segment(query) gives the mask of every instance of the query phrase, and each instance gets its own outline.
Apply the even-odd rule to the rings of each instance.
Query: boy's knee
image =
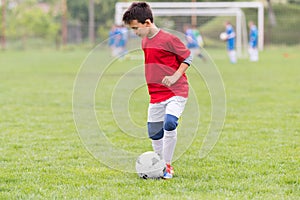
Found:
[[[164,134],[163,126],[163,122],[148,122],[148,132],[149,138],[151,138],[153,140],[158,140],[162,138],[163,138]]]
[[[171,131],[176,129],[178,124],[178,119],[177,117],[173,115],[167,114],[165,117],[164,125],[164,129],[167,131]]]

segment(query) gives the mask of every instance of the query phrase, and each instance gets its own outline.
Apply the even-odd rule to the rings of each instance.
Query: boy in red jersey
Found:
[[[142,38],[142,48],[144,52],[145,64],[145,75],[150,97],[150,103],[148,109],[148,132],[149,136],[152,140],[152,144],[154,151],[161,155],[167,163],[166,170],[163,178],[168,179],[173,177],[174,171],[171,163],[177,140],[177,131],[178,119],[181,115],[184,109],[188,95],[188,84],[185,72],[191,63],[192,57],[190,52],[178,37],[157,28],[153,21],[152,11],[149,5],[145,2],[133,2],[123,16],[123,21],[134,31],[136,35]]]

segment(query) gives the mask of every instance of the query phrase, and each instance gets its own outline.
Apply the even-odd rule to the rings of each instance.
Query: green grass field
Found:
[[[141,180],[136,174],[113,170],[102,164],[87,151],[77,132],[73,118],[72,107],[72,98],[73,86],[77,71],[89,52],[81,50],[67,51],[10,51],[0,52],[0,105],[1,109],[0,122],[1,131],[0,154],[0,199],[157,199],[162,198],[179,199],[300,199],[300,148],[299,144],[300,138],[300,46],[296,47],[270,47],[260,53],[260,62],[251,64],[248,60],[241,60],[235,65],[230,64],[224,50],[207,50],[221,73],[226,91],[227,112],[223,131],[215,147],[205,159],[199,159],[199,151],[210,120],[210,104],[208,96],[199,94],[199,102],[202,112],[199,132],[186,152],[174,164],[176,175],[171,181],[155,180]],[[144,115],[148,96],[142,88],[134,97],[137,103],[128,108],[133,112],[138,124],[143,124],[146,119]],[[127,150],[141,151],[151,150],[150,142],[126,145]],[[101,102],[97,102],[97,114],[100,118],[104,112],[110,112],[109,107],[101,107]],[[106,123],[105,129],[121,134],[114,123]],[[197,91],[205,91],[205,85],[201,83]],[[124,143],[123,137],[115,137],[116,142]],[[125,67],[131,62],[120,62],[119,67]],[[192,68],[188,75],[195,82]]]

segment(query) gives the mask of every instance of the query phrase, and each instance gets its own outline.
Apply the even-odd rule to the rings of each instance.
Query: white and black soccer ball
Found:
[[[136,171],[139,176],[140,177],[144,179],[157,179],[162,178],[166,168],[166,164],[164,160],[156,153],[152,151],[148,151],[148,152],[143,153],[137,158],[136,163]]]
[[[228,36],[226,32],[222,32],[219,36],[221,40],[225,41],[226,40]]]

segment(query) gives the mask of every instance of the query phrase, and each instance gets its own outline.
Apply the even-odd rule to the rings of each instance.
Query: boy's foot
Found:
[[[164,173],[163,179],[169,179],[173,178],[174,173],[174,169],[171,165],[167,163],[166,166],[166,171]]]

